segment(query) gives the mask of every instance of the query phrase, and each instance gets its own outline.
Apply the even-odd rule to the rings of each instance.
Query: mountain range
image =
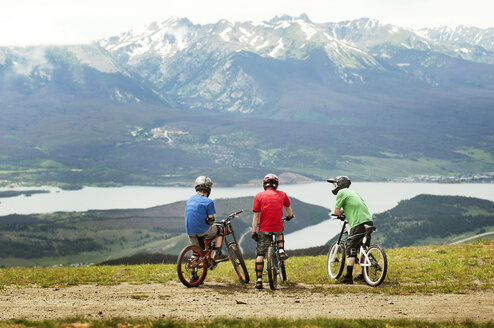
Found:
[[[263,22],[231,22],[222,20],[214,24],[197,25],[184,18],[171,18],[100,40],[90,45],[18,47],[0,47],[0,178],[4,183],[19,182],[59,184],[178,184],[205,172],[224,185],[243,184],[263,176],[268,171],[291,173],[295,182],[300,176],[316,179],[338,174],[347,174],[362,180],[383,180],[416,174],[446,174],[494,171],[494,28],[482,29],[474,27],[407,29],[366,18],[334,23],[314,23],[305,14],[298,17],[282,16]]]

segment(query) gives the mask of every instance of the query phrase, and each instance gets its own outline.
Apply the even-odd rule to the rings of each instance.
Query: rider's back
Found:
[[[255,196],[253,204],[253,212],[260,212],[260,216],[259,231],[264,232],[272,232],[281,231],[283,227],[282,219],[283,215],[283,207],[290,207],[290,202],[285,192],[268,188],[267,190],[260,192]]]
[[[335,208],[343,208],[345,215],[350,227],[354,227],[365,222],[372,221],[372,217],[364,201],[360,195],[354,191],[347,188],[338,191],[337,195],[336,200]]]

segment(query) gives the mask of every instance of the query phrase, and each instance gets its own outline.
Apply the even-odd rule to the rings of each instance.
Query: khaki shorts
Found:
[[[199,240],[200,239],[212,239],[216,237],[219,233],[220,231],[220,227],[216,224],[212,224],[214,225],[209,226],[208,230],[201,234],[189,235],[189,238],[191,245],[198,246],[202,248],[204,247]]]

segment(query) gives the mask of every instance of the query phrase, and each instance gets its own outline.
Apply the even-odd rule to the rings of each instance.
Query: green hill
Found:
[[[60,212],[48,214],[28,215],[11,215],[0,217],[0,265],[9,266],[27,266],[65,264],[96,263],[141,253],[155,253],[175,255],[189,242],[185,230],[183,214],[185,206],[185,201],[145,209],[115,210],[76,212]],[[217,212],[216,219],[220,220],[236,210],[244,209],[244,213],[234,220],[233,224],[238,238],[251,227],[252,217],[251,210],[253,197],[214,200]],[[328,210],[322,207],[311,205],[292,198],[292,206],[297,217],[285,229],[289,233],[320,222],[328,218]],[[253,252],[256,244],[249,238],[244,238],[242,245],[244,252]]]
[[[395,207],[388,211],[375,215],[374,220],[378,230],[373,236],[375,241],[386,247],[397,247],[415,245],[440,244],[452,243],[468,237],[494,230],[494,202],[475,198],[454,196],[419,195],[411,199],[402,201]]]

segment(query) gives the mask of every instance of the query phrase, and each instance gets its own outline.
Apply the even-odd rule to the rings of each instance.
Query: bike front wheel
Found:
[[[328,254],[327,261],[327,272],[330,278],[335,279],[335,280],[341,277],[344,269],[346,256],[345,255],[345,250],[343,244],[340,244],[336,241],[331,244]]]
[[[387,257],[385,252],[380,246],[376,245],[370,245],[366,252],[368,259],[369,257],[370,265],[368,266],[364,266],[363,269],[364,278],[367,284],[373,287],[379,286],[384,280],[386,276],[387,270]]]
[[[269,284],[272,291],[277,289],[277,281],[278,271],[276,263],[276,256],[274,247],[270,246],[268,249],[267,256],[267,268]]]
[[[197,287],[203,283],[206,277],[208,268],[207,261],[204,256],[204,252],[199,246],[190,245],[183,249],[180,254],[177,261],[177,273],[180,280],[186,287]]]
[[[233,243],[229,245],[228,250],[230,258],[230,259],[237,274],[239,278],[242,283],[248,283],[249,281],[249,275],[242,254],[235,243]]]

